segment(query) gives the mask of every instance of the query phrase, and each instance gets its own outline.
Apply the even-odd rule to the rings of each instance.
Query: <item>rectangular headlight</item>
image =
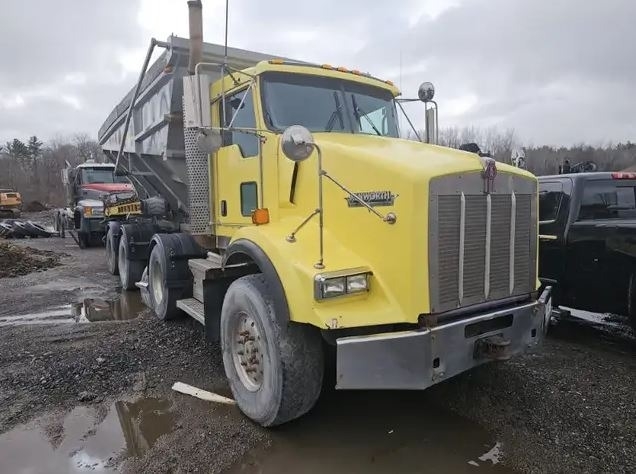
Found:
[[[346,282],[345,277],[339,277],[335,278],[327,278],[322,281],[322,289],[321,293],[323,298],[328,298],[338,296],[345,294],[346,290]]]
[[[355,294],[369,291],[369,277],[372,272],[360,272],[361,269],[354,269],[347,271],[347,270],[317,275],[315,278],[315,288],[314,295],[317,300],[326,299],[334,297],[343,296],[349,294]],[[349,271],[353,272],[357,270],[359,273],[347,274]]]
[[[346,277],[346,291],[349,295],[349,293],[356,293],[361,292],[368,291],[368,273],[363,274],[353,275]]]

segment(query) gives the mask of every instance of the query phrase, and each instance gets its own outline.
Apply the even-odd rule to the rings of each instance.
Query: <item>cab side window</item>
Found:
[[[563,197],[563,184],[560,182],[546,182],[539,184],[539,218],[540,222],[551,222],[556,220],[558,215]]]
[[[252,89],[247,89],[226,97],[225,102],[221,107],[221,121],[226,128],[232,122],[232,128],[256,128],[256,122],[253,102]],[[250,157],[258,155],[259,138],[253,133],[248,133],[234,130],[230,130],[223,133],[223,146],[227,146],[237,144],[243,157]]]

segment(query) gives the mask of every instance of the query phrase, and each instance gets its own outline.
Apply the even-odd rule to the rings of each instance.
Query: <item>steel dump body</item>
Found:
[[[167,200],[171,209],[186,223],[189,219],[191,203],[189,192],[188,168],[186,161],[186,144],[184,140],[183,105],[183,77],[188,75],[189,40],[171,35],[167,41],[168,46],[148,69],[142,82],[139,94],[133,108],[131,120],[119,166],[128,173],[141,197],[160,196]],[[99,143],[108,158],[115,163],[121,143],[126,117],[134,92],[134,87],[112,111],[99,130],[98,137]],[[253,66],[260,61],[272,59],[272,56],[234,48],[227,48],[227,63],[231,68],[242,69]],[[204,63],[224,63],[224,46],[204,43],[202,59]],[[201,73],[210,77],[210,83],[221,77],[221,66],[206,66],[201,68]],[[197,176],[202,169],[191,169]]]

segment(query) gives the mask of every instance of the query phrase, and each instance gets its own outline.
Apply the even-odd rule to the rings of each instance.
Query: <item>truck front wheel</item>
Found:
[[[239,278],[230,285],[224,299],[221,316],[221,341],[225,371],[233,394],[241,411],[247,416],[263,426],[275,426],[297,418],[309,411],[318,399],[321,390],[324,366],[321,335],[317,329],[305,324],[280,322],[276,317],[272,295],[264,275],[256,274]]]

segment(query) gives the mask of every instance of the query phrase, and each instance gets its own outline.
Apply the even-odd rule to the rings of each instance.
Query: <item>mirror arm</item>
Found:
[[[407,121],[411,127],[417,138],[419,142],[423,142],[418,132],[414,126],[410,119],[406,113],[401,103],[401,101],[396,101],[402,112]]]

